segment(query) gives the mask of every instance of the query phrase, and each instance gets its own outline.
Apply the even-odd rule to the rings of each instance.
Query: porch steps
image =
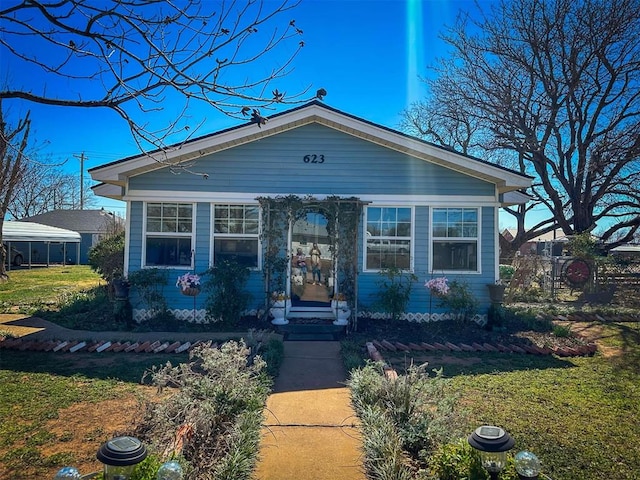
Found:
[[[287,316],[288,320],[295,319],[318,319],[329,320],[333,321],[335,319],[335,315],[330,307],[324,308],[313,308],[297,307],[293,306],[290,310]]]
[[[279,325],[275,328],[277,332],[284,335],[284,341],[336,341],[341,339],[344,335],[346,330],[346,326],[333,325],[334,316],[329,319],[323,319],[316,317],[292,317],[291,312],[288,317],[289,323],[286,325]]]

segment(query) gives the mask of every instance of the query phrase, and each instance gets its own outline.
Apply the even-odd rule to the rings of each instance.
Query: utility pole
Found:
[[[74,157],[78,158],[80,161],[80,210],[83,210],[84,204],[84,164],[85,156],[83,151],[79,156],[74,154]]]

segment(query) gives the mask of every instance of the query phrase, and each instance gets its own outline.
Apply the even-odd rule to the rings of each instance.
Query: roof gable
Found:
[[[499,192],[502,193],[529,187],[531,183],[531,178],[514,171],[435,145],[405,134],[331,108],[317,101],[274,115],[266,123],[260,126],[254,123],[245,124],[191,140],[183,144],[172,146],[163,151],[156,151],[123,159],[89,170],[93,180],[108,184],[124,186],[127,178],[172,165],[180,166],[196,160],[206,155],[248,143],[311,123],[317,123],[362,139],[459,172],[496,184]]]
[[[104,210],[66,210],[58,209],[18,220],[21,222],[34,222],[42,224],[83,233],[96,233],[104,231],[110,222],[115,221],[111,216],[105,216]]]

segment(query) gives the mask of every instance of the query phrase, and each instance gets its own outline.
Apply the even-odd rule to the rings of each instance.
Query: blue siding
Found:
[[[129,271],[135,271],[139,269],[142,264],[142,259],[143,219],[144,213],[143,202],[131,202],[129,214],[129,248],[128,263]]]
[[[137,190],[167,190],[205,192],[246,192],[341,195],[368,194],[429,195],[494,195],[494,185],[412,157],[317,124],[312,124],[230,149],[203,157],[193,169],[210,175],[207,180],[190,174],[176,175],[166,168],[135,177],[130,180],[129,188]],[[305,155],[324,155],[324,164],[307,163],[303,161]]]
[[[494,197],[496,185],[409,156],[384,147],[317,124],[311,124],[203,157],[193,169],[210,174],[207,180],[190,174],[176,175],[164,168],[129,179],[129,189],[139,192],[176,191],[175,201],[181,201],[181,192],[210,192],[213,198],[217,193],[241,193],[363,196],[372,195],[422,195],[439,196],[443,199],[475,196]],[[408,312],[428,312],[430,297],[423,284],[429,279],[430,207],[422,205],[414,207],[413,267],[418,279],[414,287]],[[447,275],[451,280],[462,279],[467,282],[480,302],[488,303],[487,283],[493,283],[496,242],[495,207],[483,207],[481,211],[480,274]],[[211,204],[207,201],[196,204],[195,269],[199,274],[209,267],[211,260]],[[130,272],[139,269],[142,263],[143,223],[143,202],[131,202],[128,263]],[[374,302],[381,276],[375,272],[363,272],[363,241],[358,245],[360,270],[358,286],[360,309],[368,310]],[[171,269],[169,283],[165,291],[171,308],[189,309],[193,307],[193,300],[180,294],[174,286],[175,278],[188,270]],[[251,308],[262,308],[265,296],[262,272],[251,272],[247,287],[252,296]],[[304,163],[305,155],[324,155],[324,163]],[[201,295],[196,300],[197,308],[204,308],[205,296]],[[432,302],[432,312],[437,312],[436,302]],[[363,225],[360,232],[362,240],[365,232]]]

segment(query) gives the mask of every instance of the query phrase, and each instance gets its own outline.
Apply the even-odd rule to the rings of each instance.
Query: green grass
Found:
[[[8,282],[0,283],[0,313],[22,313],[31,314],[39,310],[55,307],[67,303],[69,298],[83,291],[89,290],[103,284],[103,279],[88,266],[78,265],[71,266],[55,266],[47,268],[41,268],[14,270],[8,272],[10,278]]]
[[[565,359],[524,355],[447,353],[446,363],[443,355],[429,356],[429,368],[443,367],[445,376],[450,378],[451,390],[461,395],[461,407],[469,411],[468,433],[483,424],[494,424],[504,427],[517,441],[513,453],[527,449],[537,454],[543,463],[545,473],[555,480],[594,480],[608,478],[619,480],[637,480],[640,469],[640,343],[640,325],[631,323],[607,323],[603,328],[600,340],[605,347],[616,347],[616,351],[589,357]],[[427,357],[396,355],[387,357],[401,374],[411,361],[422,362]]]

